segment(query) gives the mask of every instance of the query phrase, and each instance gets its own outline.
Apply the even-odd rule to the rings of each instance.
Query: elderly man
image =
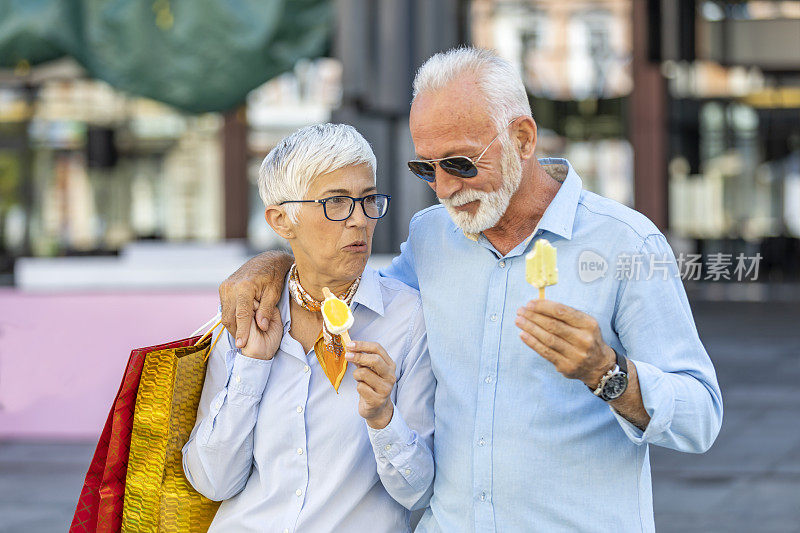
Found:
[[[489,51],[461,48],[433,56],[418,70],[409,124],[417,156],[408,167],[433,188],[441,204],[415,214],[400,255],[381,274],[420,288],[427,327],[431,363],[436,380],[434,449],[435,465],[434,495],[417,531],[433,532],[494,531],[654,531],[648,444],[689,452],[705,452],[715,440],[722,420],[722,400],[714,369],[699,338],[670,246],[656,227],[640,213],[582,189],[581,179],[565,159],[535,159],[537,132],[522,81],[511,65]],[[263,329],[286,270],[287,259],[270,253],[250,261],[220,288],[226,324],[244,346],[254,308]],[[540,237],[548,240],[558,249],[559,283],[547,289],[547,300],[536,299],[536,290],[525,282],[525,256]],[[609,270],[593,279],[580,275],[579,263],[587,253]],[[614,263],[633,265],[617,273]]]

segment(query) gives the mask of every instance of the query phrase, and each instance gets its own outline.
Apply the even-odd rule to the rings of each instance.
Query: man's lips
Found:
[[[454,206],[455,209],[459,211],[468,211],[473,207],[477,206],[479,202],[479,200],[474,200],[472,201],[458,206]]]

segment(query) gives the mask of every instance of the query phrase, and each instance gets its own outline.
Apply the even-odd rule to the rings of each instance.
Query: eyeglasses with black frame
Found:
[[[523,117],[516,117],[505,125],[474,160],[467,156],[452,156],[443,158],[427,160],[412,160],[407,163],[409,169],[414,175],[423,180],[430,183],[435,182],[435,165],[438,164],[442,170],[450,174],[463,179],[475,177],[478,173],[477,164],[492,145],[506,129],[518,119]]]
[[[384,194],[371,194],[359,198],[343,195],[338,195],[316,200],[305,200],[283,201],[277,205],[282,205],[290,203],[314,203],[322,205],[324,214],[327,219],[333,221],[343,221],[348,219],[352,214],[354,210],[356,202],[360,203],[365,216],[371,219],[380,219],[386,215],[391,196]]]

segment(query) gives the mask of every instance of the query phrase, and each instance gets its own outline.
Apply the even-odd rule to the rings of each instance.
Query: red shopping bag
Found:
[[[119,532],[121,527],[123,504],[133,417],[139,383],[146,354],[152,351],[192,346],[200,339],[200,335],[151,347],[135,349],[131,352],[122,382],[110,411],[88,470],[70,529],[70,533]]]

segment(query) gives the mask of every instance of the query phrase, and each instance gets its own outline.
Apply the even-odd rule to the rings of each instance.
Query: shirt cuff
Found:
[[[410,462],[418,443],[418,435],[407,426],[396,406],[394,406],[392,418],[387,426],[381,429],[376,429],[367,425],[368,433],[377,460],[385,459],[414,487],[420,480],[420,473],[413,468]]]
[[[244,355],[237,348],[233,359],[233,363],[228,382],[229,400],[233,399],[237,395],[258,399],[260,400],[263,394],[269,376],[272,363],[272,359],[265,360],[248,357]]]
[[[644,432],[620,415],[611,405],[609,407],[623,430],[633,443],[639,445],[656,441],[670,427],[675,409],[675,391],[668,378],[668,374],[651,364],[637,361],[632,361],[635,365],[644,407],[651,418]]]

